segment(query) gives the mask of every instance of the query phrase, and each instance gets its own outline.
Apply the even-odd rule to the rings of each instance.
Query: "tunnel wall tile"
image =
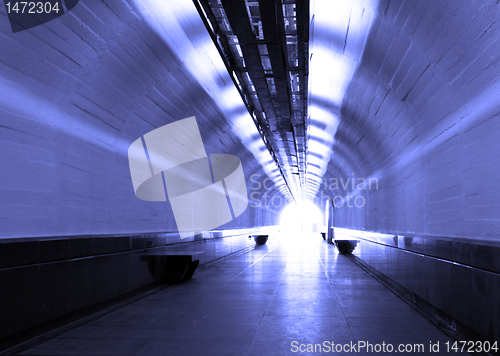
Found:
[[[349,166],[334,155],[338,168],[328,170],[326,177],[342,177],[345,171],[355,170],[356,176],[380,178],[381,189],[369,192],[366,205],[354,212],[344,206],[336,210],[337,225],[348,229],[363,226],[368,230],[390,233],[407,233],[497,240],[500,226],[498,201],[500,189],[490,179],[498,174],[500,164],[498,132],[498,79],[500,75],[500,53],[497,46],[500,26],[497,20],[499,9],[493,3],[459,2],[451,1],[425,2],[402,1],[397,3],[381,1],[367,41],[361,62],[348,88],[341,108],[342,120],[350,123],[366,136],[363,140],[373,146],[354,145],[347,140],[339,140],[354,157],[373,157],[371,166],[366,164]]]
[[[148,253],[157,253],[161,250],[183,253],[204,251],[199,263],[205,263],[238,251],[256,243],[247,236],[268,231],[257,229],[241,229],[237,230],[213,231],[200,234],[197,242],[195,237],[182,244],[177,234],[149,234],[122,236],[82,236],[51,238],[32,240],[20,239],[0,240],[0,257],[8,255],[12,258],[0,258],[0,303],[2,311],[2,322],[0,326],[0,339],[4,338],[77,311],[115,298],[165,278],[167,272],[165,266],[158,265],[155,270],[150,270],[147,261],[141,261],[141,255]],[[29,243],[30,249],[24,248]]]
[[[2,182],[1,231],[0,238],[40,236],[54,236],[174,230],[176,226],[170,205],[139,201],[135,196],[130,178],[127,154],[128,146],[143,134],[168,123],[195,115],[200,125],[207,153],[236,154],[241,159],[246,180],[253,173],[259,173],[261,182],[267,178],[262,166],[234,132],[233,113],[220,108],[226,103],[214,103],[205,87],[194,78],[172,48],[144,20],[134,5],[126,1],[111,2],[86,4],[80,3],[69,14],[36,29],[17,33],[15,37],[3,27],[0,36],[0,47],[10,49],[0,53],[1,91],[10,95],[2,95],[0,141],[2,148],[1,165],[8,173]],[[249,208],[244,217],[234,220],[230,228],[249,228],[266,225],[270,220],[265,213],[253,213]],[[185,31],[192,31],[192,24],[182,24]],[[196,41],[198,34],[189,33]],[[261,209],[272,211],[268,206]]]
[[[344,237],[357,239],[358,242],[353,254],[369,265],[399,284],[418,297],[443,312],[449,322],[455,320],[460,323],[455,326],[460,330],[466,327],[492,343],[500,338],[500,309],[498,303],[500,280],[500,267],[498,263],[499,243],[488,241],[429,236],[400,236],[335,228],[335,238],[340,239]],[[472,254],[477,256],[471,259]]]

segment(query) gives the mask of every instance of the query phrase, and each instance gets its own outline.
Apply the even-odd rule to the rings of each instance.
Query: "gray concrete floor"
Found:
[[[424,352],[407,352],[408,355],[447,355],[444,342],[453,341],[430,322],[372,278],[346,257],[338,254],[337,249],[322,240],[319,234],[271,237],[266,245],[257,247],[254,251],[221,262],[208,269],[197,271],[191,280],[169,287],[92,321],[22,353],[28,355],[229,355],[343,355],[384,355],[390,352],[369,352],[365,349],[344,349],[349,352],[333,352],[324,345],[349,344],[364,341],[373,345],[392,344],[395,351],[400,344],[424,344]],[[440,352],[430,352],[429,343],[440,343]],[[322,344],[311,351],[309,344]]]

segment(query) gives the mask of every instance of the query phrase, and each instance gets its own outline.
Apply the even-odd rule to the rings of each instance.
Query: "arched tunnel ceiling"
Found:
[[[241,98],[230,74],[227,70],[209,35],[206,31],[194,4],[190,0],[172,1],[167,4],[161,1],[137,0],[136,5],[149,25],[168,45],[188,72],[203,86],[208,95],[212,98],[223,118],[226,125],[223,130],[227,131],[228,137],[234,133],[238,139],[253,155],[255,160],[260,166],[247,169],[247,175],[256,174],[263,174],[271,177],[281,194],[291,200],[290,191],[281,174],[272,155],[270,155],[262,138]],[[226,144],[229,149],[236,150],[235,154],[240,154],[239,147],[235,142]],[[213,121],[216,125],[220,118]]]
[[[346,133],[346,127],[356,125],[344,123],[340,114],[342,101],[351,79],[357,69],[376,9],[376,1],[311,1],[260,1],[238,0],[234,1],[204,0],[194,0],[195,4],[225,63],[228,71],[233,77],[248,110],[252,115],[267,147],[275,158],[285,183],[294,199],[298,201],[306,196],[315,197],[319,183],[327,172],[330,160],[336,160],[335,165],[350,161],[349,169],[361,176],[360,163],[365,170],[372,165],[362,160],[374,155],[366,151],[366,147],[374,147],[364,133],[363,152],[357,146],[345,147],[350,141],[335,133]],[[300,105],[294,106],[295,95],[306,89],[308,110],[303,114]],[[310,26],[310,51],[308,40],[309,36],[303,36]],[[290,82],[283,82],[284,76],[290,76]],[[304,22],[303,15],[309,13],[309,19]],[[298,119],[308,113],[305,122]],[[276,46],[279,42],[283,44],[280,51]],[[269,105],[274,102],[274,111]],[[340,146],[334,149],[335,141]],[[307,66],[302,62],[308,58]],[[265,75],[267,82],[261,83]],[[335,157],[332,153],[343,156]],[[357,128],[356,133],[363,130]]]
[[[277,23],[285,21],[282,28],[269,26],[273,19],[266,20],[262,9],[266,9],[265,13],[269,18],[270,2],[240,0],[231,2],[211,0],[196,2],[195,4],[223,58],[230,57],[226,64],[227,70],[232,75],[244,101],[249,96],[253,98],[248,110],[252,116],[255,112],[257,128],[262,131],[264,142],[276,160],[286,186],[296,202],[306,196],[314,197],[325,176],[329,176],[328,167],[337,167],[342,174],[361,176],[370,174],[381,160],[371,137],[353,122],[344,120],[341,114],[342,101],[352,78],[358,67],[369,30],[376,13],[376,1],[313,1],[309,3],[301,1],[277,1],[274,10]],[[299,67],[285,66],[287,73],[291,75],[301,68],[301,54],[309,59],[305,73],[309,82],[301,90],[307,89],[307,117],[305,122],[291,120],[291,125],[283,123],[295,114],[304,115],[290,107],[293,115],[286,115],[282,106],[286,98],[280,97],[278,84],[283,77],[273,55],[269,51],[270,67],[266,67],[265,62],[268,52],[263,53],[259,46],[266,45],[269,49],[286,34],[287,38],[300,32],[304,25],[300,21],[300,16],[309,12],[303,10],[304,5],[311,8],[309,21],[310,29],[310,44],[297,42],[297,49],[305,51],[298,56]],[[269,108],[266,103],[270,100],[267,95],[275,86],[258,85],[262,70],[268,80],[274,80],[281,108],[269,114]],[[290,61],[290,46],[282,49],[281,60]],[[162,13],[159,7],[146,18],[157,17]],[[258,103],[252,95],[253,85],[258,89]],[[236,43],[236,47],[219,45],[224,40],[229,43]],[[271,116],[280,114],[277,125],[273,123]],[[304,125],[303,136],[299,134],[301,125]],[[167,18],[163,16],[161,22],[167,23]],[[250,33],[250,25],[253,26],[254,33]],[[244,110],[239,105],[241,116]],[[290,85],[298,84],[292,80]]]
[[[312,197],[317,194],[323,181],[335,177],[380,177],[424,156],[430,150],[425,147],[438,136],[443,140],[442,132],[450,130],[449,138],[462,129],[458,123],[470,125],[481,116],[477,110],[489,105],[495,110],[492,97],[496,96],[494,88],[486,89],[498,79],[498,25],[495,21],[499,11],[494,2],[412,1],[370,0],[348,1],[310,0],[309,66],[308,70],[306,135],[305,145],[307,149],[303,168],[299,167],[298,172],[306,184],[289,184],[292,194],[300,198],[303,192]],[[282,161],[285,178],[294,170],[293,161]],[[272,141],[275,152],[283,153],[283,143]],[[240,2],[258,8],[261,2],[242,0]],[[468,116],[463,104],[468,102],[474,114]],[[277,4],[295,4],[294,1],[276,1]],[[281,136],[285,138],[287,128],[279,128]]]

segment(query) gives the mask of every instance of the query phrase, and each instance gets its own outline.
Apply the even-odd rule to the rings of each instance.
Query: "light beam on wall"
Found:
[[[137,7],[149,25],[164,41],[186,69],[204,89],[207,94],[211,97],[231,125],[231,129],[254,156],[269,177],[274,177],[273,182],[280,187],[286,187],[280,175],[276,175],[277,167],[261,139],[256,127],[217,50],[192,0],[134,0]],[[290,194],[284,190],[285,196]]]
[[[345,93],[360,62],[365,43],[373,21],[378,1],[374,0],[311,0],[311,19],[308,110],[309,114],[308,134],[307,177],[308,193],[311,198],[317,194],[322,178],[325,174],[330,160],[336,158],[332,156],[335,135],[341,120],[340,111]]]

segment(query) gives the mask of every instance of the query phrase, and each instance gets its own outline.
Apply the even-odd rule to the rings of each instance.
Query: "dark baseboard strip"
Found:
[[[486,341],[482,337],[469,328],[433,306],[415,294],[366,263],[356,256],[351,254],[346,254],[345,256],[357,265],[372,277],[421,314],[435,325],[451,338],[457,341]],[[500,353],[488,353],[484,352],[480,353],[476,352],[470,354],[480,356],[490,356],[497,355]]]
[[[0,356],[12,356],[17,355],[27,350],[103,316],[155,293],[171,286],[162,280],[121,295],[117,297],[82,309],[51,321],[42,324],[0,340]],[[200,265],[198,269],[200,271],[206,270],[215,267],[215,265],[226,260],[252,251],[256,245],[252,245]]]
[[[42,324],[0,340],[0,356],[13,356],[56,337],[125,306],[157,292],[170,286],[163,281],[159,281],[111,299],[98,303]]]

